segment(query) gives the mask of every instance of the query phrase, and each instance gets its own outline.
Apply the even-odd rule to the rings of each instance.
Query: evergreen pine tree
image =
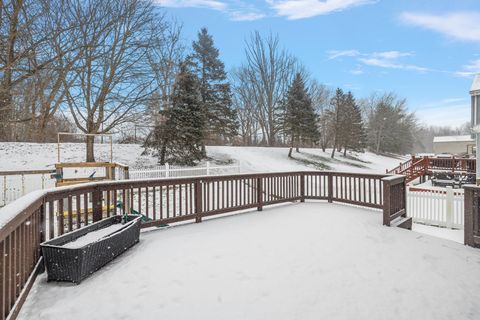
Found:
[[[304,82],[300,73],[297,73],[288,90],[284,103],[284,112],[283,123],[284,133],[290,140],[291,145],[288,156],[291,157],[292,151],[294,147],[299,151],[300,143],[309,141],[314,142],[318,137],[317,121],[312,102]]]
[[[341,133],[344,155],[345,157],[348,149],[355,151],[361,151],[365,148],[366,140],[366,135],[362,116],[360,108],[356,102],[351,92],[349,92],[345,95],[344,114],[342,118],[342,133]]]
[[[223,63],[219,57],[219,51],[214,45],[213,39],[206,28],[202,28],[198,34],[198,39],[192,43],[193,53],[189,58],[191,63],[200,83],[200,92],[206,121],[205,126],[205,138],[217,138],[226,139],[234,137],[237,133],[238,127],[236,111],[232,107],[232,97],[230,85],[227,78]],[[203,145],[203,152],[205,150]]]
[[[338,87],[335,94],[332,98],[330,103],[332,107],[327,111],[327,115],[329,124],[329,130],[332,135],[332,149],[331,158],[334,158],[335,152],[342,144],[345,140],[345,132],[344,128],[346,123],[346,118],[345,120],[347,114],[346,109],[346,96],[344,92]]]
[[[186,63],[182,64],[173,89],[172,100],[172,107],[167,109],[162,112],[162,120],[157,126],[155,132],[155,142],[159,152],[159,160],[162,165],[167,161],[184,165],[192,165],[204,157],[202,150],[204,135],[204,120],[199,82],[195,75],[187,68]]]

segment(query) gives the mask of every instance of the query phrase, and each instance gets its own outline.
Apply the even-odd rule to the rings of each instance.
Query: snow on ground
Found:
[[[463,244],[464,242],[464,230],[452,229],[426,225],[417,223],[414,223],[412,227],[412,231],[416,232],[429,235],[435,237],[442,238],[457,242]]]
[[[140,243],[79,285],[52,282],[47,283],[44,274],[38,278],[20,314],[20,319],[165,319],[390,319],[480,319],[480,251],[457,243],[397,228],[389,228],[381,225],[381,215],[375,211],[336,204],[320,203],[304,203],[265,208],[261,213],[255,212],[210,220],[199,224],[192,224],[142,233]]]
[[[375,155],[371,153],[362,153],[349,155],[346,159],[339,152],[334,160],[330,159],[330,150],[324,153],[319,149],[301,149],[299,153],[293,152],[294,160],[288,158],[288,148],[244,147],[210,146],[207,150],[208,156],[214,161],[224,163],[240,163],[243,170],[248,172],[300,170],[325,169],[354,172],[370,172],[385,173],[385,169],[390,169],[398,165],[401,159]],[[32,143],[0,143],[0,170],[18,170],[51,169],[57,161],[57,144],[53,143],[42,144]],[[157,166],[158,158],[148,155],[141,155],[144,150],[139,144],[114,144],[113,149],[113,160],[130,166],[132,168],[151,168]],[[62,162],[79,162],[85,160],[85,145],[80,143],[62,143],[60,149]],[[95,151],[97,161],[109,161],[109,154],[110,146],[106,144],[96,144]]]
[[[47,169],[52,169],[57,161],[57,143],[18,143],[8,142],[6,143],[0,143],[0,170],[24,170]],[[113,148],[113,158],[115,162],[124,163],[133,167],[136,166],[142,167],[155,166],[158,160],[149,156],[142,156],[143,149],[141,145],[133,144],[115,144]],[[62,143],[60,146],[61,162],[81,162],[85,160],[85,144],[79,143]],[[95,144],[95,155],[97,161],[110,161],[110,144]]]
[[[373,154],[369,152],[361,153],[347,154],[346,158],[340,153],[336,154],[335,159],[330,158],[331,149],[324,152],[320,149],[312,149],[304,148],[300,149],[300,154],[294,151],[292,155],[295,159],[288,159],[288,148],[241,147],[210,146],[207,150],[210,156],[217,159],[225,158],[240,161],[242,168],[252,171],[283,171],[313,169],[333,170],[351,172],[385,173],[385,169],[391,169],[397,166],[403,158],[387,157]]]

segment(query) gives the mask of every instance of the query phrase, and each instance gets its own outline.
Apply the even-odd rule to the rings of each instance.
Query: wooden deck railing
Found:
[[[480,186],[470,185],[466,185],[464,188],[465,191],[464,196],[464,244],[470,246],[480,248]]]
[[[386,170],[386,174],[397,174],[406,175],[407,183],[425,175],[431,175],[435,172],[441,172],[458,174],[469,175],[474,175],[476,171],[476,159],[457,158],[453,157],[452,158],[430,157],[426,156],[422,157],[418,157],[412,156],[411,159],[399,164],[400,165],[391,170]]]
[[[406,191],[405,176],[391,176],[383,179],[384,185],[383,191],[384,193],[383,212],[384,210],[383,219],[383,224],[389,226],[392,221],[400,217],[406,217]]]
[[[142,227],[149,227],[190,220],[200,222],[206,217],[214,215],[254,208],[260,211],[267,205],[311,199],[345,203],[371,208],[384,209],[384,224],[388,225],[391,218],[405,213],[405,201],[404,197],[405,181],[403,176],[397,176],[392,179],[385,175],[326,172],[292,172],[166,179],[131,180],[102,182],[52,189],[29,197],[29,203],[20,210],[16,216],[0,229],[0,320],[4,319],[8,316],[15,318],[41,266],[40,243],[112,215],[130,212],[143,214],[146,220]],[[0,215],[9,214],[8,210],[18,210],[18,204],[13,203],[0,210]],[[25,201],[24,197],[16,202]]]

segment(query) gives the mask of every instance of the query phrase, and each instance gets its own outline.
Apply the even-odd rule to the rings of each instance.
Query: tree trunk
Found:
[[[347,152],[347,148],[345,146],[344,149],[344,155],[343,153],[344,157],[346,157]]]
[[[268,146],[273,147],[275,146],[276,141],[275,137],[275,133],[273,129],[273,128],[272,126],[269,132],[268,139]]]
[[[332,149],[331,158],[334,158],[336,149],[336,147],[337,149],[336,144],[334,144]]]
[[[94,151],[94,136],[87,136],[86,139],[86,162],[95,162]]]
[[[289,150],[288,157],[291,158],[292,158],[292,154],[293,146],[289,148]]]

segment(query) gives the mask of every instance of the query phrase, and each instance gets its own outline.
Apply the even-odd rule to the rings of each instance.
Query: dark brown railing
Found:
[[[40,251],[40,243],[112,215],[130,212],[143,214],[146,220],[142,227],[150,227],[190,220],[200,222],[206,217],[214,215],[254,208],[261,211],[264,206],[310,199],[344,203],[384,210],[384,225],[389,225],[391,220],[405,213],[405,180],[403,176],[392,177],[384,175],[325,172],[292,172],[166,179],[132,180],[101,182],[58,188],[28,196],[29,203],[10,221],[0,229],[0,320],[4,319],[8,316],[15,318],[37,274],[42,266]],[[0,210],[0,214],[10,214],[9,210],[17,210],[19,201],[27,201],[23,198]]]
[[[383,179],[384,184],[383,193],[384,191],[383,214],[383,225],[390,226],[391,222],[396,219],[400,217],[406,217],[406,185],[404,176],[391,176]]]
[[[463,187],[465,191],[464,198],[464,243],[469,246],[480,248],[480,186],[471,185],[467,185]]]

